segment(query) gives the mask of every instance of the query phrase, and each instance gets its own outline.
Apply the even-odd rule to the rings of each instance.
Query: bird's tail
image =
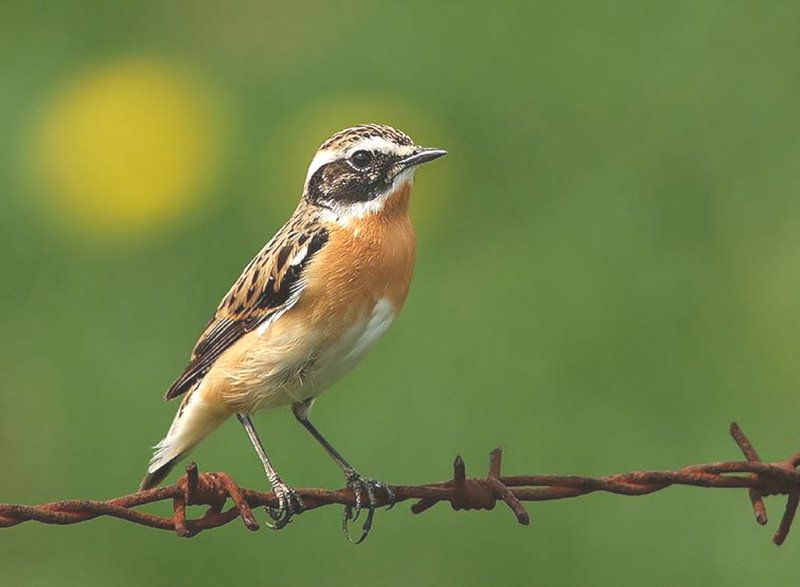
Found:
[[[175,465],[184,457],[200,442],[212,432],[230,415],[230,411],[205,401],[201,394],[200,389],[196,389],[185,397],[166,436],[154,448],[154,453],[150,461],[146,475],[140,485],[140,490],[150,489],[163,481]]]

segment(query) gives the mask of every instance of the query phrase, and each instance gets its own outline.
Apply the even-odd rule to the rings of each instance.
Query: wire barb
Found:
[[[739,427],[736,422],[730,424],[730,434],[741,449],[746,459],[750,462],[760,462],[761,460],[757,452]],[[763,495],[755,488],[750,488],[748,492],[757,522],[762,525],[766,525],[768,521],[765,504],[763,500]],[[756,479],[755,475],[751,475],[751,478]]]
[[[595,478],[567,475],[501,476],[502,452],[498,447],[490,453],[487,477],[468,478],[463,458],[457,456],[453,464],[453,475],[450,481],[413,486],[388,486],[389,492],[375,493],[375,508],[407,500],[418,500],[411,508],[412,513],[422,513],[440,502],[448,502],[453,510],[491,510],[501,501],[513,512],[519,524],[529,525],[529,515],[522,503],[567,499],[600,492],[629,496],[647,495],[677,485],[711,488],[747,488],[757,523],[768,523],[764,497],[786,494],[787,504],[773,542],[778,546],[785,542],[800,504],[800,451],[783,461],[764,463],[739,426],[734,423],[730,425],[730,433],[744,455],[745,461],[718,462],[689,466],[670,471],[638,471]],[[252,509],[263,506],[276,507],[279,501],[274,492],[264,492],[240,488],[230,476],[224,473],[199,473],[196,465],[190,462],[184,476],[174,485],[146,490],[107,501],[85,500],[65,500],[34,506],[15,504],[0,504],[0,528],[13,526],[28,521],[61,525],[83,522],[102,516],[113,517],[153,528],[175,531],[178,536],[190,538],[205,530],[225,525],[238,517],[248,530],[254,531],[260,528]],[[346,487],[336,490],[312,488],[296,489],[307,510],[335,504],[351,508],[356,506],[354,493]],[[173,516],[165,517],[137,510],[141,505],[170,500],[173,505]],[[208,505],[206,512],[196,520],[187,516],[188,506]],[[224,509],[229,499],[233,506]]]

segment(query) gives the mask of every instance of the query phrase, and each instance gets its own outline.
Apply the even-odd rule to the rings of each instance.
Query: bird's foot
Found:
[[[287,526],[291,521],[293,516],[301,514],[305,508],[304,504],[300,496],[295,490],[284,483],[280,478],[271,480],[272,488],[278,500],[278,507],[274,508],[270,506],[266,506],[266,510],[273,523],[267,525],[272,529],[279,530]]]
[[[342,529],[345,535],[352,544],[359,544],[367,538],[371,529],[375,510],[377,506],[376,494],[379,490],[385,492],[389,508],[394,507],[395,495],[388,485],[377,480],[362,477],[358,472],[353,470],[347,473],[347,486],[353,490],[355,498],[355,506],[345,506]],[[361,513],[364,493],[367,500],[366,508],[368,512],[363,524],[360,537],[355,541],[351,536],[349,530],[349,523],[356,520]]]

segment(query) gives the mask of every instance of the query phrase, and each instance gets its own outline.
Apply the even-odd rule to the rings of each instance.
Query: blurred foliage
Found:
[[[293,209],[310,156],[331,131],[365,120],[397,124],[422,143],[445,147],[452,155],[420,172],[414,196],[420,249],[413,291],[401,319],[365,362],[317,404],[316,422],[364,473],[398,483],[446,478],[454,454],[463,454],[472,473],[483,473],[488,450],[500,443],[506,450],[506,472],[596,473],[739,457],[726,434],[727,422],[738,418],[764,457],[783,457],[799,446],[795,411],[800,381],[800,144],[798,3],[710,1],[647,3],[628,1],[609,3],[356,3],[189,2],[5,4],[0,10],[0,180],[0,299],[5,309],[0,320],[0,501],[35,502],[57,498],[113,496],[134,489],[176,406],[161,404],[161,393],[183,366],[195,337],[233,278]],[[417,519],[402,506],[380,516],[368,544],[352,549],[341,536],[333,507],[298,519],[286,532],[249,534],[235,524],[189,541],[104,519],[71,529],[24,526],[0,532],[0,582],[5,585],[276,584],[352,584],[731,585],[787,582],[798,576],[797,535],[780,551],[753,522],[745,494],[677,490],[635,501],[605,496],[532,506],[532,527],[517,527],[506,512],[455,514],[442,507]],[[338,486],[339,472],[285,411],[260,415],[256,421],[285,478],[296,485]],[[193,454],[203,470],[228,470],[244,484],[266,486],[255,456],[237,425],[231,422]]]

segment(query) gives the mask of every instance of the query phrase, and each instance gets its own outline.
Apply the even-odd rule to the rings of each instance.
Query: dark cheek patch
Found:
[[[366,171],[355,171],[346,161],[338,160],[324,165],[314,173],[309,182],[308,195],[312,202],[319,203],[326,200],[347,203],[353,203],[369,201],[377,197],[387,189],[389,184],[388,175],[397,158],[382,154],[377,154],[374,163]]]

